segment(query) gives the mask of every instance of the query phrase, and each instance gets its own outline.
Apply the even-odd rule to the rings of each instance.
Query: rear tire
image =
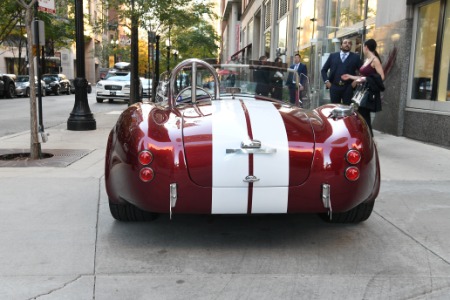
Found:
[[[6,98],[14,98],[15,96],[15,85],[14,83],[10,83],[7,88],[6,93]]]
[[[375,200],[370,201],[362,203],[350,210],[346,212],[340,213],[332,213],[332,217],[331,221],[328,214],[324,213],[319,215],[323,220],[329,223],[357,223],[362,222],[368,219],[371,214],[373,210]]]
[[[96,102],[99,103],[103,103],[103,99],[97,98],[96,97]]]
[[[111,214],[116,220],[127,222],[141,221],[151,221],[157,218],[159,214],[147,212],[140,209],[135,206],[128,203],[124,204],[116,204],[109,201],[109,205]]]
[[[30,88],[26,88],[25,97],[29,98],[30,96]]]
[[[56,87],[54,95],[55,94],[56,95],[60,95],[60,87],[58,87],[60,86]]]

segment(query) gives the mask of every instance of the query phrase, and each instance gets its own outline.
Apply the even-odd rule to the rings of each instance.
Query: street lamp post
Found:
[[[114,59],[114,64],[117,63],[117,52],[116,52],[117,50],[116,49],[119,43],[119,40],[111,40],[111,42],[110,42],[113,49]]]
[[[170,68],[170,54],[171,44],[170,39],[168,39],[166,40],[167,56],[167,71],[169,74]]]
[[[175,63],[176,65],[178,61],[178,54],[179,54],[178,50],[174,49],[173,52]]]
[[[159,83],[159,79],[160,61],[160,41],[160,36],[158,35],[156,35],[155,40],[155,65],[154,78],[152,84],[152,99],[156,99],[156,90]]]
[[[87,89],[88,83],[85,77],[85,60],[84,37],[84,29],[83,4],[83,0],[75,0],[75,19],[76,41],[76,68],[78,77],[74,79],[75,91],[75,103],[73,109],[67,122],[67,129],[77,131],[92,130],[96,130],[96,122],[90,110],[87,97]]]

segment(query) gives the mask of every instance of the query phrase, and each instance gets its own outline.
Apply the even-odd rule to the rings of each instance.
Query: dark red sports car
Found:
[[[352,106],[329,104],[313,109],[302,108],[308,100],[308,93],[299,94],[302,88],[297,89],[293,105],[289,102],[291,95],[285,84],[290,70],[279,67],[248,65],[231,65],[213,66],[201,60],[190,59],[181,63],[171,72],[169,81],[161,82],[155,102],[138,103],[127,108],[121,115],[109,136],[106,153],[105,172],[106,187],[112,217],[124,221],[152,220],[157,214],[213,214],[317,213],[327,221],[356,223],[366,220],[371,214],[380,187],[380,172],[377,151],[365,122]],[[255,82],[256,72],[267,72],[270,82]],[[268,93],[255,94],[258,84],[266,84]],[[281,75],[283,79],[281,86],[273,78]],[[227,68],[232,70],[225,75],[217,72]]]

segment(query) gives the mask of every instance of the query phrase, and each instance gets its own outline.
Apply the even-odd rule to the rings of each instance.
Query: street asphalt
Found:
[[[66,165],[0,167],[0,299],[250,299],[450,299],[450,149],[374,131],[380,157],[382,185],[372,216],[366,222],[355,225],[324,224],[316,215],[228,216],[177,216],[171,221],[165,215],[150,223],[125,223],[116,221],[110,216],[104,184],[104,159],[107,136],[121,112],[113,111],[94,115],[98,129],[90,131],[68,131],[65,124],[48,128],[49,141],[41,145],[43,152],[80,150],[82,157],[69,159]],[[30,149],[30,132],[24,132],[0,138],[0,149]]]

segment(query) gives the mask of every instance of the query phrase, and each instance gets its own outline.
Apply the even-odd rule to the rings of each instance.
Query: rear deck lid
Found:
[[[313,133],[307,117],[300,109],[267,101],[249,100],[240,100],[235,99],[213,101],[209,104],[183,110],[183,127],[184,145],[188,169],[192,181],[201,186],[208,187],[231,187],[235,188],[247,187],[250,182],[255,187],[283,187],[299,185],[306,180],[309,175],[312,162],[314,144]]]

